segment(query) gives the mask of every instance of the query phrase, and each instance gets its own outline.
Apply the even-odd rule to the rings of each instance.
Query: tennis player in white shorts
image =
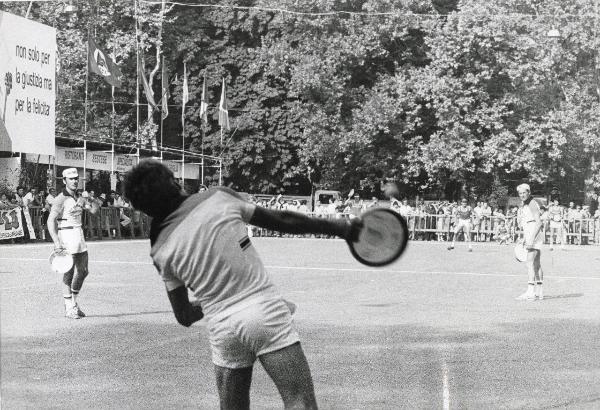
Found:
[[[313,409],[317,407],[310,370],[292,322],[292,311],[268,276],[264,266],[248,235],[246,224],[293,234],[309,233],[335,235],[350,240],[356,240],[362,226],[361,220],[311,218],[297,212],[264,209],[244,200],[235,192],[227,188],[215,188],[189,196],[182,192],[171,171],[158,161],[145,159],[126,174],[124,195],[135,208],[153,217],[150,236],[151,244],[151,257],[163,280],[177,321],[184,326],[189,326],[206,315],[221,409],[247,409],[250,405],[250,387],[254,362],[258,359],[277,387],[286,408]],[[189,302],[188,289],[192,292],[197,300]]]
[[[544,238],[542,230],[541,214],[539,205],[531,195],[529,184],[522,184],[517,187],[517,191],[522,202],[521,213],[521,223],[523,230],[524,244],[528,252],[527,256],[528,284],[526,292],[517,297],[517,300],[525,300],[532,301],[536,299],[543,300],[543,271],[541,265],[541,249],[543,244]]]
[[[79,319],[86,316],[80,308],[77,300],[84,281],[88,274],[88,255],[82,225],[82,214],[84,210],[94,213],[99,209],[84,198],[76,198],[76,192],[79,180],[78,171],[74,168],[67,168],[62,174],[65,188],[54,200],[48,218],[47,227],[54,244],[55,252],[68,252],[73,258],[73,267],[63,275],[63,295],[65,307],[65,317],[73,319]]]

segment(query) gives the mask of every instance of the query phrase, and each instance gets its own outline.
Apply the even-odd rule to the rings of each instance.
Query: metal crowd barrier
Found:
[[[141,212],[126,208],[121,209],[110,207],[102,207],[94,216],[86,211],[83,215],[82,226],[86,239],[95,239],[99,240],[108,239],[135,238],[148,238],[149,234],[151,218]],[[29,212],[31,216],[33,228],[37,239],[50,240],[49,234],[46,227],[47,214],[42,207],[29,207]]]
[[[140,238],[148,238],[151,218],[141,212],[126,208],[122,209],[109,207],[103,207],[95,216],[84,212],[83,227],[87,239]],[[600,245],[600,218],[571,220],[565,218],[560,221],[543,221],[543,233],[546,244],[557,243],[583,245]],[[426,214],[405,216],[408,225],[410,240],[449,241],[453,239],[454,231],[457,221],[455,216]],[[517,218],[513,216],[492,216],[471,221],[471,240],[484,242],[497,241],[497,228],[501,221],[505,221],[509,242],[513,242],[523,234],[517,223]],[[46,215],[41,207],[30,207],[29,209],[36,238],[50,240],[45,226]],[[256,237],[306,237],[329,238],[329,235],[296,235],[267,230],[259,227],[249,226],[249,235]],[[328,219],[351,218],[355,215],[347,213],[320,214],[310,212],[305,215]],[[458,240],[464,240],[464,234],[460,232]]]
[[[411,215],[405,216],[409,230],[410,240],[441,241],[452,241],[457,221],[456,216],[425,214],[423,215]],[[489,242],[499,240],[498,233],[498,227],[502,220],[506,228],[506,242],[513,242],[522,236],[522,230],[518,225],[516,216],[492,216],[483,218],[471,220],[471,240],[478,242]],[[600,245],[600,219],[582,219],[570,222],[565,219],[560,224],[564,227],[560,233],[561,237],[561,243],[588,244]],[[296,235],[282,233],[251,226],[248,231],[252,236],[261,237],[305,237],[328,238],[328,235]],[[352,218],[352,214],[341,213],[331,214],[316,214],[312,212],[305,215],[329,219],[342,218]],[[546,244],[550,244],[551,234],[549,221],[543,221],[543,233]],[[458,240],[464,240],[464,233],[460,232]]]

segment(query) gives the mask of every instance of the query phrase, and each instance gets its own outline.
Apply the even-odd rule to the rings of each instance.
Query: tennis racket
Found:
[[[527,249],[523,240],[519,240],[515,245],[514,252],[516,260],[520,262],[523,262],[527,260],[527,253],[528,253]]]
[[[71,255],[63,249],[64,250],[57,250],[53,251],[49,258],[49,260],[52,270],[56,273],[63,274],[69,271],[73,266],[73,259]]]
[[[348,241],[349,248],[355,259],[368,266],[382,266],[390,264],[399,258],[406,248],[408,241],[408,228],[406,222],[402,216],[392,210],[383,208],[374,208],[364,213],[360,216],[363,226],[358,236],[358,241]]]

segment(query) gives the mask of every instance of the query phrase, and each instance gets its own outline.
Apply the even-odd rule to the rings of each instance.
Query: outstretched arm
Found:
[[[256,207],[249,223],[262,228],[278,231],[286,233],[299,234],[311,233],[318,234],[325,234],[338,236],[349,241],[356,241],[362,225],[362,223],[358,217],[352,220],[344,219],[328,219],[309,217],[301,213],[290,211],[279,211]]]
[[[167,294],[177,321],[183,326],[188,327],[200,320],[204,317],[203,311],[199,305],[193,304],[189,301],[187,288],[184,286],[179,286],[169,291],[169,285],[167,282]]]

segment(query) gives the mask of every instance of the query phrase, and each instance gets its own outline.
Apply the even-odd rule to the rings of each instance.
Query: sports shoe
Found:
[[[80,309],[79,305],[75,305],[74,309],[76,309],[77,313],[80,317],[86,317],[85,313]]]
[[[78,313],[76,307],[69,308],[71,309],[66,310],[65,317],[71,319],[80,319],[81,317]]]
[[[525,301],[534,301],[536,297],[534,293],[526,292],[516,298],[516,300]]]
[[[446,249],[451,250],[455,249],[454,248],[454,246],[450,246]]]

